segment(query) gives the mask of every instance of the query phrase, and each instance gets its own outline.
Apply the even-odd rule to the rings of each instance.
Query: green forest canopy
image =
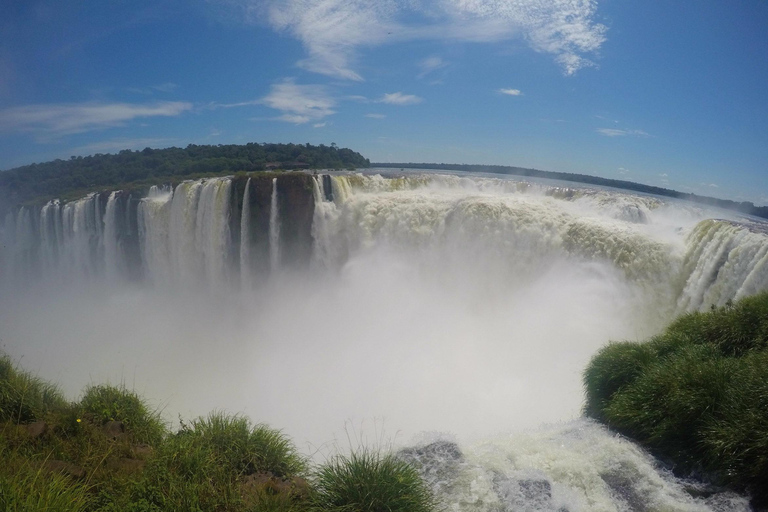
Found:
[[[325,169],[364,168],[369,167],[369,161],[358,153],[346,148],[338,148],[334,142],[330,145],[249,143],[244,145],[189,145],[185,148],[146,149],[139,151],[123,150],[116,154],[101,154],[33,164],[0,172],[0,196],[10,204],[42,202],[55,198],[78,197],[88,192],[105,188],[121,188],[129,184],[155,184],[193,176],[294,168]]]

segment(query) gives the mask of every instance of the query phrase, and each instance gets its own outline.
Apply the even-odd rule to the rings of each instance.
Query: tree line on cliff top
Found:
[[[330,145],[249,143],[244,145],[189,145],[185,148],[146,149],[139,151],[123,150],[116,154],[101,154],[32,164],[0,172],[0,196],[12,204],[46,201],[53,198],[76,197],[75,192],[83,195],[89,191],[141,182],[149,183],[167,178],[259,171],[269,169],[305,168],[320,169],[366,168],[370,162],[360,154],[347,148],[339,148],[334,142]]]

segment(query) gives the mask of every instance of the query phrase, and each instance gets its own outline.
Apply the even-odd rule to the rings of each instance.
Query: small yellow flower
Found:
[[[77,418],[76,421],[77,423],[81,423],[81,419],[79,418]]]

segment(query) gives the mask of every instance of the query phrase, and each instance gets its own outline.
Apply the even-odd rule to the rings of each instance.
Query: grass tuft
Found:
[[[49,413],[66,407],[67,403],[57,387],[17,368],[6,354],[0,354],[0,421],[20,424],[29,423],[43,418]]]
[[[434,498],[416,470],[406,462],[392,454],[386,454],[362,449],[348,456],[337,455],[319,469],[316,477],[317,503],[321,509],[334,511],[407,512],[427,512],[436,509]]]
[[[87,386],[83,396],[79,403],[82,416],[87,417],[97,424],[103,425],[110,421],[118,421],[123,423],[127,432],[132,436],[135,441],[154,445],[159,443],[164,435],[166,430],[158,412],[150,410],[144,400],[135,393],[122,386],[103,385]]]
[[[218,412],[212,412],[208,416],[194,420],[189,434],[197,438],[201,444],[209,447],[231,467],[236,469],[240,474],[247,475],[259,472],[269,472],[276,476],[287,477],[302,473],[306,468],[306,462],[298,454],[292,443],[278,431],[263,425],[252,426],[247,417],[228,415]]]

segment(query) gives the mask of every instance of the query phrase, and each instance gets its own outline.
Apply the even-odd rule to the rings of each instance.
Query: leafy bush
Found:
[[[716,482],[751,492],[757,505],[768,505],[768,292],[707,312],[684,315],[671,324],[664,333],[644,343],[613,343],[602,349],[592,360],[584,372],[586,395],[585,413],[647,446],[654,453],[672,461],[680,473],[703,472]]]
[[[318,469],[316,480],[317,504],[321,509],[334,511],[397,512],[427,512],[435,509],[435,501],[431,493],[417,472],[411,465],[392,454],[384,454],[363,449],[348,456],[338,455]]]

